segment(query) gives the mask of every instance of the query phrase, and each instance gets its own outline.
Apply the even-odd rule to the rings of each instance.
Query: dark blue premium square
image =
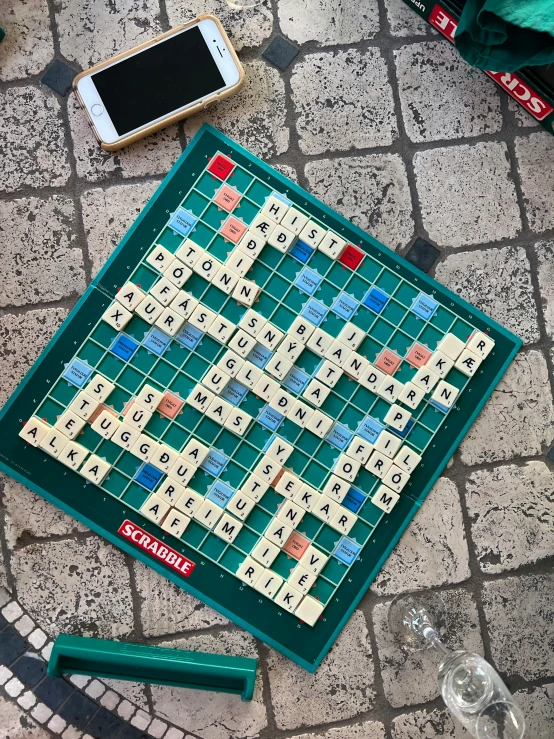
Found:
[[[154,489],[162,476],[162,472],[150,464],[145,464],[139,471],[135,479],[137,483],[138,483],[150,490]]]
[[[138,342],[124,334],[120,334],[114,341],[110,349],[110,352],[125,361],[129,361],[137,350],[139,346]]]
[[[389,300],[390,296],[378,288],[372,287],[368,292],[363,301],[364,305],[374,312],[379,314],[383,311]]]

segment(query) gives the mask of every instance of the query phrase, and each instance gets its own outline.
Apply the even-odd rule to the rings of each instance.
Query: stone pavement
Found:
[[[232,14],[222,0],[3,0],[0,21],[8,33],[0,48],[0,373],[0,403],[8,397],[201,123],[207,119],[403,255],[417,236],[431,240],[442,252],[432,275],[521,336],[526,344],[316,675],[311,676],[12,481],[2,478],[0,497],[0,656],[9,667],[0,667],[0,739],[38,739],[55,734],[64,738],[263,739],[410,739],[466,736],[444,711],[435,682],[437,659],[431,653],[405,654],[391,639],[386,626],[387,605],[395,594],[420,588],[438,588],[455,616],[451,645],[482,652],[503,674],[528,716],[529,738],[551,739],[554,735],[554,453],[548,454],[554,442],[554,140],[486,77],[467,68],[451,47],[399,0],[269,0],[257,10]],[[247,69],[247,85],[240,94],[211,110],[115,154],[100,151],[72,95],[61,97],[39,81],[56,57],[78,71],[207,10],[221,16]],[[48,682],[41,659],[59,631],[259,657],[261,668],[253,702],[246,704],[227,696],[80,678]],[[266,62],[260,53],[277,32],[293,41],[301,51],[284,74]]]

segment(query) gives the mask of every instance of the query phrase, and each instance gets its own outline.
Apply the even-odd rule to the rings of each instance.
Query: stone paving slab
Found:
[[[225,0],[55,0],[6,0],[0,12],[0,24],[8,31],[0,50],[0,404],[7,399],[203,121],[211,122],[402,255],[419,236],[441,250],[430,274],[521,336],[525,345],[314,677],[301,670],[150,570],[89,533],[87,529],[10,479],[0,476],[0,627],[9,629],[11,642],[47,658],[58,631],[256,657],[261,661],[254,699],[249,705],[229,696],[74,676],[66,685],[73,696],[66,707],[51,709],[0,663],[0,739],[96,739],[97,729],[80,727],[76,707],[95,712],[113,727],[111,739],[427,739],[464,737],[437,699],[436,654],[403,650],[390,636],[385,616],[392,596],[430,587],[440,592],[454,616],[446,643],[486,653],[515,687],[533,739],[550,739],[554,701],[553,482],[554,389],[554,138],[483,75],[468,68],[449,44],[402,1],[272,0],[244,12],[232,11]],[[55,59],[81,69],[207,11],[220,16],[244,64],[248,84],[239,94],[208,111],[117,153],[100,150],[72,94],[62,98],[39,81]],[[298,57],[281,73],[260,55],[277,33],[299,46]]]

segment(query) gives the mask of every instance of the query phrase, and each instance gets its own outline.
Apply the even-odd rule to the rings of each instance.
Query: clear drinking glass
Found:
[[[233,0],[227,0],[228,7],[234,10],[239,11],[252,9],[262,4],[266,0],[247,0],[243,3],[239,0],[237,3]]]
[[[405,647],[413,648],[426,643],[437,651],[441,656],[438,673],[438,682],[444,702],[454,717],[477,739],[520,739],[524,736],[525,722],[523,715],[502,679],[490,664],[479,655],[462,650],[452,652],[441,641],[440,636],[446,628],[447,616],[446,606],[438,594],[430,592],[417,595],[399,596],[391,603],[388,616],[390,631]]]

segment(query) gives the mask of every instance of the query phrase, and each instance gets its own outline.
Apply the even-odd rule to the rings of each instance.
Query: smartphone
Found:
[[[212,15],[202,15],[190,23],[179,27],[96,66],[78,75],[73,83],[78,99],[85,110],[99,144],[108,151],[116,150],[215,103],[237,92],[244,83],[244,71],[220,21]]]

